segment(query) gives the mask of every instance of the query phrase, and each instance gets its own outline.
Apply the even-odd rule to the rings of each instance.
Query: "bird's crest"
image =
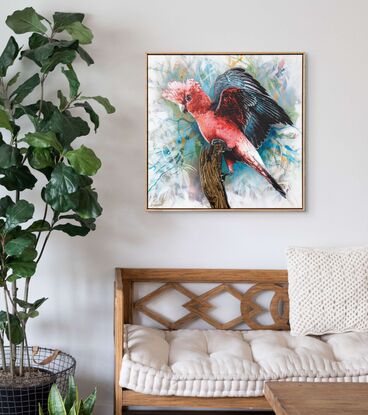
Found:
[[[162,96],[166,99],[176,103],[181,104],[185,102],[185,95],[189,94],[193,94],[193,92],[200,91],[201,87],[199,83],[193,79],[189,79],[185,82],[181,82],[175,81],[169,82],[167,88],[163,91]]]

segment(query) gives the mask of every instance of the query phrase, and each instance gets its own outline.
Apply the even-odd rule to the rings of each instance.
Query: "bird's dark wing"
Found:
[[[290,118],[286,113],[269,95],[263,86],[242,68],[234,68],[225,72],[216,79],[214,87],[214,98],[212,107],[218,115],[224,115],[228,117],[237,124],[251,142],[257,148],[261,145],[267,136],[272,125],[280,123],[292,125]]]
[[[223,90],[219,99],[219,102],[215,109],[216,115],[224,116],[229,118],[242,130],[247,123],[250,114],[248,108],[256,103],[252,99],[252,97],[247,94],[245,94],[243,90],[239,88],[232,87],[232,88],[225,89]]]

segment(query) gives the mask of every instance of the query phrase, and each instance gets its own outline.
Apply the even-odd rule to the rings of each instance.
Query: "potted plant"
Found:
[[[38,414],[37,392],[46,398],[53,382],[57,381],[62,391],[66,384],[62,385],[55,372],[66,373],[60,362],[68,361],[66,353],[61,360],[61,353],[42,349],[32,349],[28,346],[27,331],[29,321],[39,315],[39,309],[47,298],[32,299],[30,295],[30,284],[52,233],[63,232],[70,236],[85,236],[95,229],[96,218],[101,215],[102,209],[98,201],[92,178],[100,168],[101,162],[92,149],[75,143],[76,138],[89,135],[92,126],[96,133],[99,126],[99,117],[90,103],[101,104],[109,114],[116,110],[103,96],[86,96],[82,94],[79,80],[73,66],[74,61],[80,58],[88,65],[95,63],[83,47],[92,42],[92,31],[83,23],[84,15],[80,13],[66,13],[56,12],[50,20],[39,14],[31,7],[16,11],[6,19],[7,25],[17,34],[29,33],[28,46],[20,47],[12,35],[8,41],[0,57],[0,284],[3,305],[0,315],[0,414],[12,414],[23,413],[21,404],[29,408],[34,404],[34,413]],[[48,80],[60,69],[64,77],[68,92],[63,91],[64,84],[56,91],[48,91]],[[37,218],[34,207],[24,194],[29,195],[29,189],[37,194],[44,205],[44,213]],[[28,61],[34,65],[21,65],[24,70],[13,73],[13,65],[18,58],[23,62]],[[40,407],[46,412],[47,404],[45,398]],[[70,368],[74,361],[69,355]],[[55,95],[52,100],[44,97]]]
[[[53,385],[49,394],[48,401],[48,411],[49,415],[92,415],[96,399],[96,388],[87,398],[80,400],[79,397],[78,388],[75,383],[74,378],[70,375],[68,382],[67,392],[65,398],[62,397],[56,384]],[[39,415],[44,415],[44,412],[40,404],[39,407]]]

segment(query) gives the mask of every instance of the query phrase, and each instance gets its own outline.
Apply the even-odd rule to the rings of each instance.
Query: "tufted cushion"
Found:
[[[309,334],[320,335],[328,333],[342,333],[350,331],[360,332],[368,330],[368,248],[333,249],[289,248],[287,252],[289,288],[290,314],[290,326],[292,335],[305,335]]]
[[[178,330],[172,332],[132,325],[125,325],[125,351],[120,378],[120,386],[146,394],[209,397],[246,397],[263,395],[264,381],[271,380],[316,381],[341,382],[368,382],[368,333],[351,333],[327,335],[319,338],[304,336],[293,337],[287,332],[264,331]]]

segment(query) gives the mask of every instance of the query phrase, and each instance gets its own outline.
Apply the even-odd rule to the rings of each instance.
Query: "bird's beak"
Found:
[[[181,104],[178,104],[181,112],[186,113],[187,113],[187,109],[185,105]]]

